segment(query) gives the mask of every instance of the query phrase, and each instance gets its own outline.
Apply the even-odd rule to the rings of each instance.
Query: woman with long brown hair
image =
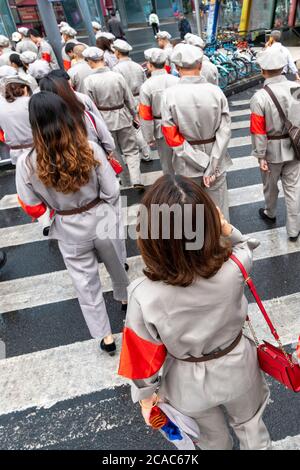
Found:
[[[36,219],[42,216],[48,208],[53,212],[53,222],[50,229],[50,238],[58,240],[59,247],[76,290],[81,308],[92,337],[101,339],[101,348],[112,355],[116,349],[102,292],[98,269],[98,260],[102,261],[111,277],[115,299],[125,305],[127,300],[127,290],[128,280],[122,258],[122,242],[119,238],[119,217],[115,209],[119,196],[119,185],[103,150],[96,144],[88,141],[86,130],[75,121],[66,104],[57,94],[42,92],[31,97],[29,109],[34,141],[34,150],[18,161],[16,177],[17,188],[20,204],[28,215]]]
[[[98,48],[104,51],[104,59],[106,66],[108,66],[111,70],[118,62],[118,60],[115,55],[111,41],[105,37],[97,37],[96,44]]]
[[[28,107],[30,98],[32,91],[29,82],[17,75],[15,75],[4,79],[0,86],[3,90],[3,96],[0,96],[0,141],[4,143],[9,147],[11,163],[16,164],[17,159],[21,157],[24,152],[26,153],[32,146],[33,141],[32,132],[29,120],[29,114]]]
[[[175,409],[198,423],[201,438],[198,444],[202,450],[230,450],[234,446],[221,405],[226,409],[229,421],[239,439],[241,449],[267,449],[270,445],[270,436],[262,420],[262,416],[268,402],[269,391],[258,365],[256,345],[243,335],[242,331],[247,315],[248,305],[244,293],[244,278],[231,256],[233,252],[250,272],[253,260],[253,250],[260,244],[255,240],[248,239],[228,223],[202,188],[187,178],[179,176],[164,176],[149,189],[142,200],[138,229],[138,243],[145,266],[144,277],[134,282],[129,289],[129,302],[121,356],[119,374],[133,380],[132,395],[134,401],[140,401],[145,422],[149,424],[152,407],[156,405],[159,399],[170,404]],[[163,366],[161,381],[158,374]]]

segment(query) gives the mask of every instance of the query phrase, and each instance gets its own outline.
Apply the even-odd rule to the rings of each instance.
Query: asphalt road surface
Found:
[[[17,205],[14,171],[0,170],[0,249],[4,248],[8,256],[7,264],[0,274],[0,337],[6,348],[6,359],[2,345],[0,363],[0,449],[128,449],[161,450],[172,448],[159,434],[146,428],[140,415],[139,406],[131,403],[129,385],[116,375],[118,357],[112,359],[101,353],[96,340],[91,340],[62,259],[56,243],[43,238],[39,223],[33,224]],[[300,284],[299,280],[300,242],[293,244],[288,242],[285,229],[285,210],[283,198],[279,201],[277,225],[269,228],[258,216],[258,209],[263,206],[261,179],[256,160],[252,158],[249,131],[249,100],[255,90],[249,90],[230,99],[232,119],[232,138],[229,151],[235,162],[228,175],[231,211],[231,222],[246,234],[252,234],[262,242],[257,251],[253,277],[266,304],[287,346],[296,341],[300,331]],[[300,449],[300,414],[299,397],[268,379],[271,389],[271,400],[264,416],[271,433],[275,449]],[[124,319],[118,304],[112,298],[110,280],[103,270],[102,280],[111,321],[119,343]],[[127,243],[131,279],[141,275],[142,264],[135,242],[130,239]],[[150,185],[161,174],[159,160],[154,152],[154,162],[141,164],[145,184]],[[127,204],[130,209],[129,225],[133,225],[139,198],[133,190],[127,188],[124,180],[122,193],[127,196]],[[271,338],[255,305],[251,302],[250,311],[260,339]]]

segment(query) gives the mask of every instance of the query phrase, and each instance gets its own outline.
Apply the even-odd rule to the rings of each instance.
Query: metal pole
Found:
[[[202,29],[201,25],[200,10],[199,0],[194,0],[195,6],[196,19],[197,23],[197,28],[198,34],[201,38],[202,36]]]
[[[96,40],[94,31],[92,25],[92,19],[91,17],[89,8],[86,0],[77,0],[79,9],[83,20],[85,24],[87,32],[89,37],[90,45],[95,46],[96,44]]]
[[[47,38],[52,46],[55,53],[60,66],[63,68],[62,54],[62,49],[61,36],[60,32],[58,28],[57,22],[53,8],[52,3],[48,0],[37,0],[38,7],[41,18],[46,32]]]

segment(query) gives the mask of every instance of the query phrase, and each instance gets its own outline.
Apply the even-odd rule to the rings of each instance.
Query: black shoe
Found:
[[[127,313],[127,310],[128,304],[122,304],[121,309],[122,312]]]
[[[0,252],[0,269],[2,269],[6,263],[7,261],[7,256],[5,252],[1,251]]]
[[[114,342],[110,344],[105,344],[104,339],[103,339],[100,344],[100,346],[101,350],[107,353],[112,357],[115,356],[116,350],[116,346],[115,342]]]
[[[128,272],[129,270],[129,266],[126,262],[124,266],[125,267],[125,271]]]
[[[136,184],[132,186],[134,187],[133,188],[138,191],[140,192],[144,192],[145,190],[145,186],[142,184]]]
[[[270,217],[266,214],[264,209],[262,208],[260,209],[259,210],[259,214],[262,219],[266,222],[271,223],[275,223],[276,221],[276,217],[272,218]]]
[[[300,234],[299,232],[298,236],[294,237],[289,237],[289,241],[295,243],[298,241]]]

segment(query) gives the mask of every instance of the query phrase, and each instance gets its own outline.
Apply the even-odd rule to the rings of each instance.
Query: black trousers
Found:
[[[152,26],[151,24],[153,31],[154,35],[156,35],[159,31],[159,27],[157,23],[152,23]]]

